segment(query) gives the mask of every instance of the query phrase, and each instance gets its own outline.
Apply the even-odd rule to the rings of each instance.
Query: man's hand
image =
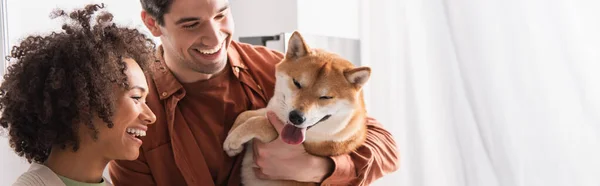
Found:
[[[263,143],[258,140],[254,140],[254,161],[256,165],[254,171],[257,177],[261,179],[282,180],[292,180],[302,182],[313,182],[318,183],[323,181],[333,170],[334,162],[327,157],[321,157],[312,155],[306,152],[303,145],[290,145],[282,141],[280,136],[279,138],[269,143]],[[277,118],[275,114],[269,111],[267,114],[268,119],[280,135],[284,123]]]

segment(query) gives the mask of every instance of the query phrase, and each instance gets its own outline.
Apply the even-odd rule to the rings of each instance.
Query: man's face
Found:
[[[151,20],[155,26],[148,24],[148,18],[144,18],[144,20],[153,34],[156,36],[162,36],[161,40],[165,53],[165,57],[170,59],[170,66],[187,71],[199,72],[205,74],[214,74],[221,71],[225,67],[227,60],[227,49],[232,39],[234,26],[229,6],[228,0],[174,0],[168,13],[164,14],[164,25],[160,26],[156,21]]]

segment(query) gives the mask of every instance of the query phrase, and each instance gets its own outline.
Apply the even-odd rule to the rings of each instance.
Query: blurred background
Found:
[[[230,0],[236,28],[235,40],[260,45],[283,51],[289,33],[298,30],[306,35],[309,45],[338,52],[358,65],[372,67],[373,73],[365,89],[369,113],[381,122],[394,136],[401,153],[401,166],[399,170],[377,181],[374,185],[445,186],[600,186],[600,0],[344,0]],[[46,33],[60,28],[57,22],[47,17],[54,8],[71,9],[89,3],[103,3],[114,15],[117,23],[137,28],[148,33],[140,19],[141,8],[138,0],[2,0],[0,20],[1,55],[5,56],[9,49],[27,34]],[[6,186],[29,167],[25,160],[16,156],[3,135],[0,139],[0,179]]]

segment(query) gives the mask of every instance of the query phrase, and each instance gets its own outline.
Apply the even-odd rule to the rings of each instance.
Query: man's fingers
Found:
[[[263,171],[259,168],[255,168],[257,167],[253,168],[254,172],[256,177],[260,179],[269,179],[269,177],[265,174],[261,172]]]
[[[252,140],[253,142],[253,146],[252,144],[253,150],[253,161],[256,162],[258,155],[258,147],[260,144],[261,143],[257,141],[259,140]]]
[[[253,158],[254,162],[253,169],[254,172],[256,177],[260,179],[270,179],[270,177],[263,173],[258,161],[257,161],[259,156],[258,149],[258,144],[259,146],[261,142],[255,142],[253,146]],[[257,141],[259,140],[255,140],[253,141]]]
[[[284,123],[278,118],[274,112],[270,111],[267,112],[267,117],[269,121],[277,131],[280,134],[284,126]]]

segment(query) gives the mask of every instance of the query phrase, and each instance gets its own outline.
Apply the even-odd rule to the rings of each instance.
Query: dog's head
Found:
[[[350,118],[357,109],[361,109],[364,105],[361,91],[364,84],[368,81],[371,71],[369,67],[354,67],[352,63],[335,54],[321,50],[310,48],[298,32],[294,32],[290,38],[285,58],[276,66],[276,77],[275,94],[269,104],[270,109],[276,113],[280,120],[284,121],[285,126],[281,134],[283,140],[290,144],[299,144],[304,141],[308,128],[309,134],[314,133],[325,135],[332,135],[344,129]]]

